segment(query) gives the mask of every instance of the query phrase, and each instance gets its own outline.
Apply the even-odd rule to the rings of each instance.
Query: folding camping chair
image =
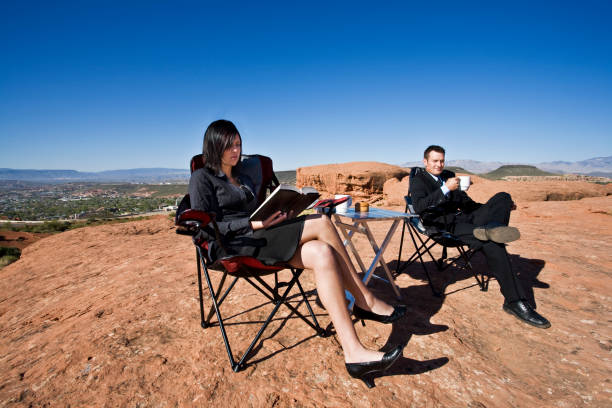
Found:
[[[460,269],[466,270],[472,273],[482,291],[488,291],[489,276],[482,272],[478,275],[470,262],[473,255],[481,248],[470,248],[446,228],[442,229],[427,226],[424,220],[437,215],[438,210],[434,207],[428,209],[418,217],[406,218],[403,225],[396,269],[396,276],[405,268],[410,265],[418,259],[427,277],[429,285],[434,295],[439,297],[443,295],[444,285],[441,291],[436,290],[433,284],[432,279],[423,257],[427,253],[440,273],[452,265]],[[400,269],[403,242],[406,226],[416,249],[412,256],[406,261],[404,266]],[[411,197],[408,195],[404,197],[406,203],[405,212],[417,215],[413,207]],[[440,258],[436,260],[430,250],[437,245],[442,246],[442,253]],[[452,258],[448,258],[447,253],[448,248],[457,248],[458,255]],[[409,177],[410,181],[417,173],[424,170],[415,166],[411,171]],[[426,236],[425,240],[421,239],[421,235]]]
[[[226,348],[232,369],[236,372],[244,368],[249,355],[282,304],[288,307],[292,313],[284,319],[289,319],[294,313],[315,330],[318,335],[323,336],[326,332],[320,327],[299,279],[303,270],[294,268],[289,265],[281,264],[271,266],[265,265],[255,258],[246,256],[234,256],[221,259],[214,262],[208,257],[208,242],[196,243],[196,256],[201,324],[203,328],[218,325]],[[234,359],[221,311],[221,306],[239,279],[243,279],[255,288],[274,304],[273,309],[238,362]],[[262,155],[242,156],[241,163],[243,171],[250,175],[254,183],[259,202],[263,201],[268,190],[272,191],[279,183],[273,171],[271,159]],[[177,233],[192,236],[211,223],[216,234],[219,234],[213,215],[200,211],[190,209],[189,195],[186,195],[179,207],[176,218]],[[289,293],[295,285],[300,292],[295,296],[305,303],[312,321],[302,314],[297,307],[290,303]],[[212,306],[206,318],[203,302],[202,269],[211,295]],[[223,274],[216,291],[212,285],[209,272],[210,269],[220,270]],[[191,161],[191,172],[204,166],[204,160],[201,154],[193,157]],[[284,269],[290,269],[291,279],[287,282],[279,281],[278,272]],[[274,274],[274,287],[263,280],[262,276]],[[223,293],[221,293],[228,277],[234,278]],[[217,318],[217,322],[210,322],[215,314]]]

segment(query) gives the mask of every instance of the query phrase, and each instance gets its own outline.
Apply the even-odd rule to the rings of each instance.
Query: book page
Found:
[[[305,195],[300,193],[296,187],[287,185],[280,185],[264,202],[260,207],[256,209],[250,217],[251,220],[258,221],[264,220],[279,210],[287,213],[293,210],[293,216],[296,216],[314,202],[319,197],[319,193],[314,188],[309,188],[311,192]]]

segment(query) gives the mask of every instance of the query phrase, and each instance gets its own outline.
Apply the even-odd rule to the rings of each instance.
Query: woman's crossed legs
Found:
[[[344,290],[348,290],[355,298],[356,304],[362,308],[378,314],[389,315],[394,312],[392,307],[373,295],[357,275],[344,246],[331,220],[327,216],[311,215],[305,221],[301,241],[296,253],[289,263],[296,267],[313,269],[319,298],[328,312],[337,332],[339,340],[343,349],[346,363],[374,361],[382,359],[383,353],[366,349],[359,340],[356,334],[354,326],[348,311]]]

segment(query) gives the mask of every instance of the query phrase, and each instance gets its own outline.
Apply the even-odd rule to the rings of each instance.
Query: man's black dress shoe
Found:
[[[537,313],[530,305],[530,304],[523,300],[520,300],[509,303],[503,305],[503,310],[509,313],[514,315],[521,320],[527,323],[536,327],[543,328],[549,328],[551,325],[549,321],[544,317]]]
[[[353,313],[356,318],[362,320],[371,320],[387,324],[395,321],[399,319],[405,315],[407,308],[405,305],[397,305],[393,306],[394,309],[391,315],[384,315],[376,314],[370,311],[365,310],[359,307],[355,304],[353,307]]]
[[[373,375],[379,372],[385,371],[387,369],[402,355],[404,345],[399,345],[385,354],[381,360],[368,362],[356,363],[345,363],[347,371],[353,378],[362,379],[368,388],[374,387]]]

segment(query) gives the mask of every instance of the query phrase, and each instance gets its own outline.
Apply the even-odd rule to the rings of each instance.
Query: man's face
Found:
[[[443,153],[432,151],[428,153],[428,157],[423,159],[423,162],[427,171],[435,176],[439,176],[442,172],[444,168],[445,162],[445,156]]]

